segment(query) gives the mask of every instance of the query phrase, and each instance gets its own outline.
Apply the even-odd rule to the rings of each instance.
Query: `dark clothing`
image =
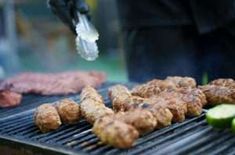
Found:
[[[225,0],[221,1],[217,0],[158,0],[134,0],[118,0],[119,11],[123,30],[127,64],[129,79],[136,82],[141,82],[155,78],[164,78],[171,75],[188,76],[193,76],[200,82],[204,73],[208,74],[210,80],[216,78],[222,77],[226,78],[230,77],[235,78],[235,70],[233,69],[235,65],[235,24],[231,24],[234,20],[235,11],[233,3],[235,0]]]
[[[234,68],[235,64],[235,36],[225,29],[219,29],[216,31],[202,35],[197,34],[193,26],[163,26],[165,27],[160,27],[137,29],[133,29],[125,31],[124,40],[125,41],[128,76],[131,81],[142,82],[155,78],[159,78],[163,79],[167,76],[191,76],[196,78],[199,83],[201,83],[203,74],[207,73],[209,80],[217,78],[226,78],[230,77],[235,78],[235,72]]]
[[[119,8],[120,18],[121,22],[124,27],[137,27],[135,28],[146,26],[172,25],[185,25],[192,24],[192,20],[190,15],[189,4],[188,0],[117,0]]]
[[[173,25],[192,25],[196,26],[197,30],[202,33],[208,32],[214,30],[219,27],[221,27],[235,19],[235,0],[143,0],[116,0],[119,8],[120,19],[123,27],[128,28],[139,28],[145,26],[158,26],[162,25],[166,26]]]
[[[227,24],[235,20],[235,1],[233,0],[189,0],[193,19],[194,19],[196,25],[198,30],[200,33],[204,33],[212,31],[218,28],[224,27]]]

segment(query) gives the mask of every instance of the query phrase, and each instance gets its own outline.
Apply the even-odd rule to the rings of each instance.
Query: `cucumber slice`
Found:
[[[222,104],[220,105],[215,107],[209,110],[206,115],[206,119],[208,123],[209,124],[215,127],[219,128],[223,128],[230,127],[233,119],[235,118],[235,105],[226,104]]]
[[[235,133],[235,119],[233,119],[232,122],[232,132]]]

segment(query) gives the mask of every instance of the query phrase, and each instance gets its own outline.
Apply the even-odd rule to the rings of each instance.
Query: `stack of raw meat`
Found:
[[[89,85],[93,87],[97,87],[101,85],[105,81],[106,77],[104,73],[102,72],[90,71],[92,72],[74,71],[69,72],[55,73],[33,73],[27,72],[5,80],[0,84],[0,107],[9,107],[18,105],[20,103],[22,96],[21,94],[33,93],[37,94],[46,95],[63,95],[80,92],[84,86]]]

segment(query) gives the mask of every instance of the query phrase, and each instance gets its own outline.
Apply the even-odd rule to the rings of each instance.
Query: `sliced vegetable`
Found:
[[[232,130],[235,134],[235,119],[233,119],[232,124]]]
[[[232,121],[235,117],[235,105],[225,104],[221,104],[211,109],[207,112],[206,117],[208,124],[209,124],[215,127],[219,128],[223,128],[230,127],[232,123]],[[234,126],[235,128],[235,125]]]

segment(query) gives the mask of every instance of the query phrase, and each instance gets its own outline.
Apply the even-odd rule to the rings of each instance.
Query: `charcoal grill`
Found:
[[[100,154],[104,155],[123,154],[133,155],[136,154],[163,154],[161,155],[171,154],[235,154],[235,136],[228,130],[218,130],[208,126],[205,120],[205,111],[199,117],[189,118],[185,121],[181,123],[176,123],[168,127],[154,131],[138,139],[134,146],[132,148],[123,150],[114,148],[100,143],[96,136],[91,131],[91,125],[84,120],[80,121],[78,124],[72,125],[63,125],[56,131],[43,134],[33,125],[33,113],[35,107],[42,103],[55,101],[65,97],[69,97],[79,102],[79,95],[75,95],[65,96],[59,96],[45,97],[33,95],[25,96],[22,103],[18,108],[10,109],[0,109],[0,152],[1,150],[1,146],[6,146],[20,151],[23,148],[34,154],[89,154],[96,155]],[[112,106],[107,96],[107,88],[114,83],[107,83],[100,88],[99,91],[103,96],[107,106]],[[130,88],[134,84],[127,84]],[[22,154],[26,154],[24,150]]]

